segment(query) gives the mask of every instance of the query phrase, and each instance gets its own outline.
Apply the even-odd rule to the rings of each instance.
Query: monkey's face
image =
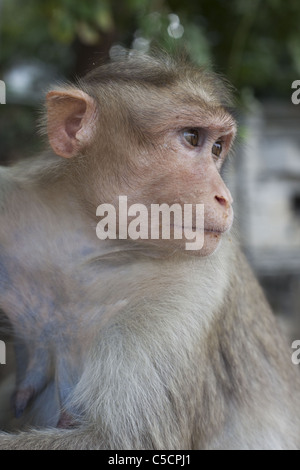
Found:
[[[154,244],[173,250],[184,250],[188,255],[205,256],[215,251],[225,233],[230,229],[233,221],[232,197],[220,174],[221,169],[231,147],[236,131],[235,121],[225,109],[216,103],[207,102],[202,98],[196,97],[188,106],[182,98],[176,105],[172,95],[156,103],[155,112],[144,105],[143,116],[139,116],[139,110],[135,109],[136,117],[133,127],[139,129],[138,139],[129,152],[130,156],[122,158],[119,162],[126,162],[119,172],[128,183],[120,191],[128,196],[128,208],[133,204],[142,204],[147,208],[148,218],[148,240],[142,238],[141,242]],[[159,224],[159,238],[151,237],[151,231],[157,235],[155,228]],[[160,208],[159,219],[157,216],[158,204]],[[165,231],[165,224],[169,225]],[[190,243],[194,241],[194,246]]]
[[[113,204],[115,221],[108,221],[108,232],[115,231],[110,238],[130,238],[148,247],[153,246],[172,251],[179,250],[197,256],[205,256],[213,253],[223,236],[231,227],[233,218],[232,197],[220,175],[220,171],[230,147],[236,131],[234,119],[218,102],[206,94],[193,95],[186,99],[186,89],[176,95],[145,91],[136,92],[129,104],[128,91],[122,96],[121,92],[116,99],[100,109],[93,99],[83,91],[73,90],[65,92],[52,92],[48,97],[50,118],[53,107],[61,112],[61,121],[50,119],[49,134],[51,144],[56,153],[68,158],[84,151],[84,158],[75,159],[82,192],[90,207],[97,208],[101,204]],[[120,203],[120,196],[126,199],[126,206]],[[85,175],[89,178],[87,185]]]
[[[232,199],[229,191],[220,175],[220,171],[230,147],[235,130],[232,120],[228,117],[228,127],[217,127],[215,121],[214,126],[202,127],[187,126],[182,128],[167,131],[157,146],[148,154],[147,159],[150,165],[144,165],[139,178],[135,180],[135,187],[133,193],[129,191],[128,204],[141,203],[146,206],[149,214],[149,224],[157,223],[157,214],[155,205],[160,205],[159,230],[160,236],[158,241],[152,239],[152,243],[160,244],[175,249],[186,250],[188,254],[203,256],[209,255],[215,250],[223,236],[230,228],[233,220]],[[164,223],[170,223],[170,239],[163,239]],[[190,237],[194,232],[194,245],[187,249],[188,244],[192,241]]]

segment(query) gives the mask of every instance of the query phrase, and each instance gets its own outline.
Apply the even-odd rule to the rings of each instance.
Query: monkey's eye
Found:
[[[222,142],[220,141],[216,141],[213,145],[212,150],[212,152],[215,156],[219,157],[221,155],[222,149]]]
[[[184,131],[183,135],[186,141],[191,145],[195,147],[198,145],[199,141],[199,131],[196,129],[192,129],[194,128]]]

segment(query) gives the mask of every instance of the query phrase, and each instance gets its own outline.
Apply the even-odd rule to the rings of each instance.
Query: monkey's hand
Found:
[[[16,418],[21,418],[25,411],[37,402],[41,394],[42,402],[45,402],[44,393],[46,389],[54,385],[54,396],[50,400],[55,400],[57,412],[56,423],[54,416],[49,416],[46,422],[49,425],[56,425],[61,428],[68,428],[73,427],[75,422],[70,411],[65,409],[70,394],[74,388],[78,380],[77,370],[76,365],[78,365],[76,351],[73,351],[71,346],[67,342],[61,340],[57,342],[57,346],[55,351],[47,344],[41,344],[41,342],[29,341],[26,344],[18,340],[15,345],[16,357],[16,387],[12,397],[12,405],[14,412]],[[44,410],[43,417],[48,416]],[[49,402],[49,396],[46,400]]]
[[[38,343],[32,342],[28,345],[26,345],[18,339],[15,345],[16,361],[16,388],[12,398],[12,404],[16,418],[20,418],[29,404],[46,386],[50,377],[50,351],[45,347]]]
[[[111,305],[106,305],[98,308],[95,320],[91,319],[84,338],[79,338],[80,326],[73,320],[73,328],[70,332],[70,321],[56,321],[60,332],[59,336],[54,334],[50,326],[46,323],[40,334],[33,339],[16,339],[15,347],[17,372],[16,388],[12,398],[14,412],[16,418],[20,418],[28,407],[29,408],[45,390],[50,382],[54,383],[55,397],[50,398],[55,401],[55,407],[59,414],[57,420],[54,424],[54,417],[49,415],[46,424],[56,426],[60,428],[68,428],[76,426],[76,417],[80,414],[80,410],[70,409],[69,404],[72,393],[80,378],[84,365],[85,355],[88,350],[91,339],[107,322],[127,305],[127,301],[123,300]]]

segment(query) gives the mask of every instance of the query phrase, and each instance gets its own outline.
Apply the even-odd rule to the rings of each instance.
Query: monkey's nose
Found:
[[[230,203],[224,196],[220,196],[216,195],[215,198],[218,202],[221,205],[226,207],[227,209],[230,205]]]

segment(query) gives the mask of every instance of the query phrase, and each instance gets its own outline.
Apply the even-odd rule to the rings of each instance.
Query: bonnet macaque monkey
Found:
[[[9,319],[14,333],[17,369],[13,403],[16,419],[4,426],[0,438],[0,449],[296,449],[299,445],[299,379],[262,293],[243,256],[229,234],[233,216],[231,195],[219,174],[236,132],[236,122],[227,110],[230,98],[225,86],[215,74],[165,58],[131,55],[95,69],[75,86],[67,85],[47,94],[47,133],[52,150],[36,160],[1,169],[0,178],[1,206],[0,242],[0,306]],[[126,196],[128,205],[143,204],[150,214],[151,204],[204,205],[204,227],[198,225],[194,215],[188,226],[185,217],[180,228],[204,232],[203,247],[196,250],[186,250],[186,238],[174,237],[176,224],[171,217],[171,239],[145,237],[133,240],[122,237],[124,214],[118,211],[119,196]],[[100,219],[96,209],[102,203],[116,207],[116,236],[101,241],[95,233]]]

